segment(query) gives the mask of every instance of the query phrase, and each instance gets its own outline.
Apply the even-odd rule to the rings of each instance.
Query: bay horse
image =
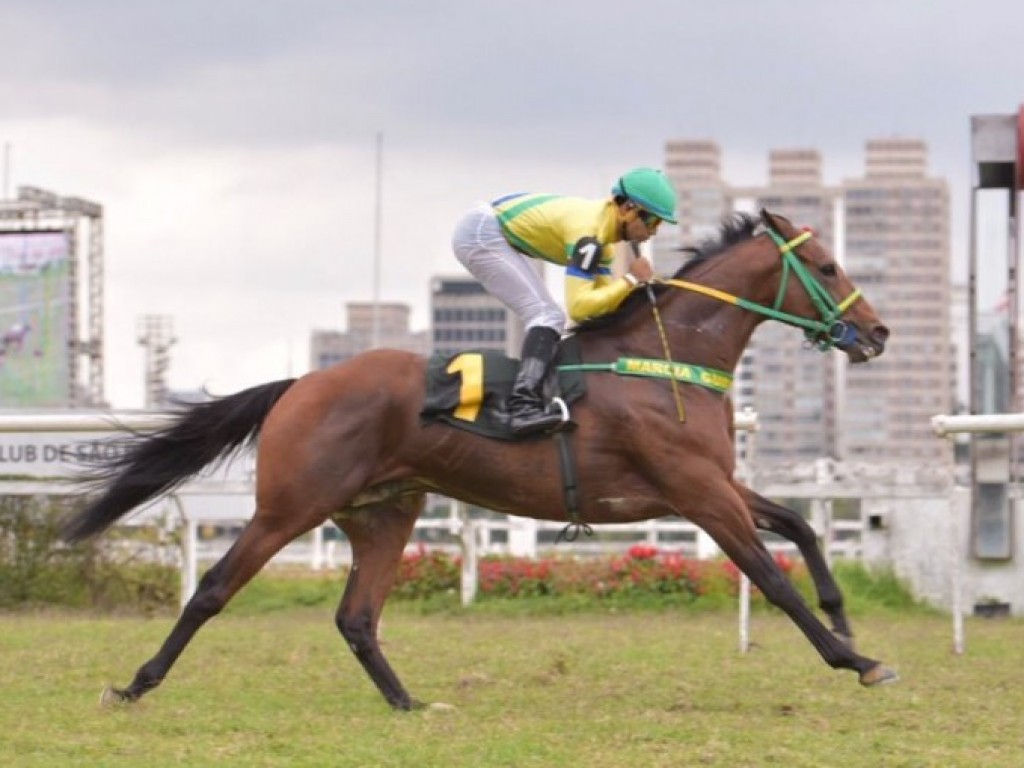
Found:
[[[72,542],[98,534],[130,511],[168,491],[258,436],[255,513],[227,553],[205,574],[157,654],[139,668],[130,686],[107,691],[117,700],[134,701],[159,685],[195,634],[288,542],[332,519],[351,542],[353,562],[335,618],[338,630],[386,701],[400,711],[418,707],[382,653],[377,636],[378,620],[428,491],[503,512],[545,520],[568,520],[557,448],[552,438],[508,443],[420,419],[425,393],[426,359],[413,353],[380,349],[302,377],[264,384],[209,402],[187,405],[163,430],[127,437],[130,447],[91,472],[102,491],[64,525],[64,537]],[[795,623],[830,667],[855,671],[864,686],[897,680],[894,670],[855,651],[839,591],[821,555],[811,529],[801,516],[760,496],[736,480],[732,406],[727,394],[691,384],[587,373],[587,396],[573,407],[579,518],[587,524],[634,522],[661,516],[684,517],[702,528],[765,596]],[[882,354],[889,332],[822,243],[781,216],[762,211],[759,218],[743,214],[725,220],[718,239],[706,245],[672,278],[648,292],[635,291],[614,314],[582,325],[576,333],[583,363],[604,363],[625,356],[677,360],[725,372],[733,372],[756,326],[768,316],[802,328],[813,344],[841,349],[856,364]],[[815,615],[781,571],[758,536],[757,528],[774,531],[798,543],[816,584],[821,608],[833,623],[831,632]]]

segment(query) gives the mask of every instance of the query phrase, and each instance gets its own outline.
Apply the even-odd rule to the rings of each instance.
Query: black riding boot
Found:
[[[514,434],[521,436],[552,429],[563,421],[559,414],[546,412],[542,394],[543,382],[556,351],[559,335],[553,328],[535,327],[528,330],[523,346],[521,363],[507,404],[510,415],[510,425]]]

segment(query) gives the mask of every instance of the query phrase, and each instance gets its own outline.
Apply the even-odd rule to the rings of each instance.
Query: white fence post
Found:
[[[739,653],[748,653],[750,646],[750,581],[748,577],[741,572],[739,584]]]
[[[315,571],[322,570],[324,563],[324,543],[323,526],[321,525],[315,528],[312,533],[312,548],[310,564],[311,569]]]
[[[181,578],[180,609],[183,609],[194,594],[197,588],[197,522],[188,517],[184,506],[180,498],[176,493],[169,498],[178,511],[182,526],[181,557],[182,555]]]
[[[957,655],[962,655],[965,651],[964,617],[960,557],[963,547],[960,524],[961,516],[965,515],[969,517],[971,498],[970,489],[964,486],[956,485],[951,493],[950,548],[950,557],[951,599],[953,618],[953,652]]]
[[[721,551],[714,539],[702,529],[699,529],[696,534],[696,547],[698,559],[713,559],[719,555]]]
[[[538,521],[531,518],[524,518],[514,517],[509,519],[508,541],[509,547],[509,554],[516,557],[534,558],[537,554],[537,542],[539,527]]]
[[[756,445],[755,434],[758,428],[757,415],[748,407],[736,418],[735,429],[749,432],[747,439],[747,455],[741,466],[741,475],[747,486],[753,490],[754,480],[752,465]],[[739,577],[738,615],[739,627],[739,653],[745,653],[749,651],[750,643],[750,579],[741,571]]]
[[[467,606],[474,601],[478,586],[478,533],[475,521],[470,518],[467,505],[460,501],[455,501],[461,523],[462,567],[461,572],[461,601],[463,606]]]

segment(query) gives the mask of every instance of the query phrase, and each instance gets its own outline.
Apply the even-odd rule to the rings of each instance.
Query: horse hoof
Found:
[[[893,683],[899,681],[899,676],[896,671],[885,666],[884,664],[878,663],[873,667],[860,675],[860,683],[866,687],[871,686]]]
[[[110,707],[129,704],[132,700],[124,690],[117,689],[112,686],[107,685],[101,693],[99,702],[102,707]]]
[[[441,702],[434,702],[426,706],[426,711],[429,713],[447,714],[455,712],[457,709],[454,705]]]
[[[416,699],[408,699],[391,703],[392,709],[396,711],[403,712],[417,711],[425,709],[429,706],[428,705]]]

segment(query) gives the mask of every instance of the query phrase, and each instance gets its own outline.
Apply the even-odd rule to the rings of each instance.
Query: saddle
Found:
[[[434,354],[427,363],[425,403],[419,415],[424,423],[439,422],[486,437],[509,441],[534,440],[539,435],[515,436],[509,426],[509,414],[505,408],[520,362],[495,350],[469,349],[452,356]],[[560,371],[559,366],[576,365],[580,362],[578,344],[573,337],[562,340],[545,382],[545,400],[559,398],[567,407],[585,395],[586,388],[583,370]]]
[[[511,430],[505,405],[518,369],[518,361],[493,350],[471,349],[453,356],[434,355],[427,365],[424,406],[419,414],[423,423],[442,423],[483,436],[508,441],[536,440],[546,435],[516,436]],[[545,398],[559,397],[567,407],[586,393],[584,374],[588,372],[604,372],[618,375],[648,377],[686,382],[719,392],[727,392],[732,382],[732,375],[726,372],[682,363],[625,357],[613,362],[583,364],[576,338],[571,336],[560,342],[556,357],[545,382]],[[555,436],[562,476],[563,494],[569,523],[555,541],[575,541],[581,532],[591,536],[592,530],[579,514],[579,496],[574,457],[566,431],[559,431]]]

